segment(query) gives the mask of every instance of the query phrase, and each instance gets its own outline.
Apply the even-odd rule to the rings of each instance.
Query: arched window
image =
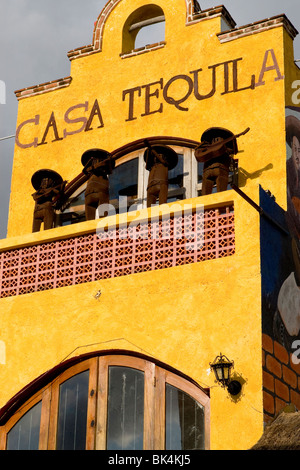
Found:
[[[135,10],[128,18],[123,27],[122,49],[122,53],[127,53],[139,47],[163,41],[165,37],[165,30],[164,26],[165,22],[164,11],[158,6],[153,4],[149,4]]]
[[[3,424],[3,416],[0,416],[0,450],[34,450],[38,449],[61,450],[104,450],[141,450],[145,449],[188,450],[209,448],[209,398],[205,390],[178,374],[143,358],[123,355],[111,355],[90,358],[75,365],[63,372],[27,401]]]
[[[40,400],[37,404],[33,405],[13,426],[7,434],[7,450],[19,450],[23,449],[30,450],[39,450],[39,440],[41,417],[41,409],[42,401]]]
[[[145,166],[144,155],[145,149],[141,149],[127,154],[116,161],[116,165],[111,175],[109,175],[109,186],[111,214],[125,212],[132,210],[139,210],[146,207],[147,203],[147,192],[148,172]],[[187,147],[181,146],[169,145],[178,155],[178,162],[176,167],[169,171],[169,181],[168,202],[186,199],[197,196],[201,194],[201,180],[199,185],[197,179],[197,163],[193,155],[192,149]],[[66,225],[80,222],[85,220],[85,199],[84,195],[86,186],[86,182],[80,185],[68,198],[65,204],[57,213],[56,226]],[[103,216],[98,210],[96,217]]]
[[[103,213],[98,209],[96,216],[97,219],[106,215],[110,215],[144,209],[147,205],[147,188],[149,172],[146,168],[144,157],[145,147],[138,150],[126,153],[116,160],[114,171],[109,176],[109,208],[105,207]],[[203,164],[196,161],[192,144],[184,139],[180,139],[172,138],[165,138],[165,144],[172,148],[178,154],[178,162],[175,168],[169,171],[168,178],[169,183],[168,190],[168,203],[178,200],[182,200],[197,197],[202,195],[202,186]],[[56,226],[71,224],[83,221],[85,220],[85,199],[84,195],[86,186],[86,182],[79,180],[79,184],[75,185],[76,188],[68,196],[67,200],[57,213]],[[230,184],[234,177],[237,171],[237,160],[233,160],[234,168],[230,168],[228,187],[230,189]],[[214,185],[213,192],[216,192],[216,185]],[[129,150],[132,144],[128,144]]]

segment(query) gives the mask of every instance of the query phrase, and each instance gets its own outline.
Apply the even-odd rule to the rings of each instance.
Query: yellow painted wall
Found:
[[[247,449],[256,443],[263,431],[261,341],[261,299],[259,217],[255,209],[233,191],[192,200],[208,206],[233,200],[235,209],[236,254],[226,258],[35,293],[0,300],[1,318],[1,339],[6,347],[6,362],[0,368],[0,408],[24,386],[71,355],[78,355],[92,350],[121,349],[142,352],[174,367],[211,390],[211,449]],[[132,10],[147,3],[143,0],[122,0],[112,12],[105,25],[102,52],[72,61],[70,87],[19,100],[18,125],[39,115],[41,124],[25,126],[20,135],[23,142],[31,142],[36,136],[40,142],[52,110],[61,136],[65,128],[70,129],[64,121],[64,114],[72,106],[89,101],[89,108],[98,99],[105,127],[69,136],[57,142],[51,142],[51,131],[46,145],[22,149],[16,146],[13,171],[8,233],[8,239],[0,241],[1,250],[78,234],[95,229],[97,222],[87,222],[35,234],[30,234],[33,209],[31,175],[40,168],[53,168],[70,182],[81,172],[80,156],[87,148],[98,147],[111,151],[138,138],[160,135],[168,135],[198,140],[205,129],[212,126],[226,127],[237,133],[249,126],[251,131],[239,139],[240,186],[257,204],[259,185],[275,194],[277,202],[284,208],[286,199],[284,122],[285,80],[275,80],[277,73],[273,70],[264,73],[265,85],[233,93],[221,94],[224,90],[223,66],[216,69],[217,89],[213,97],[199,102],[192,94],[182,105],[188,107],[188,111],[181,111],[165,101],[160,88],[157,97],[151,97],[151,109],[155,111],[162,103],[164,112],[144,116],[144,98],[137,100],[134,110],[136,119],[127,122],[128,100],[122,101],[123,90],[163,80],[164,85],[175,75],[192,76],[190,72],[202,68],[199,92],[208,93],[211,87],[211,66],[229,60],[244,59],[238,62],[239,87],[249,87],[253,73],[258,81],[267,49],[273,50],[282,75],[286,74],[283,45],[291,47],[282,26],[221,44],[216,34],[220,31],[221,18],[213,18],[186,26],[185,1],[157,0],[166,15],[166,46],[158,50],[126,58],[120,58],[122,26]],[[235,361],[235,371],[244,383],[241,397],[236,401],[223,389],[215,383],[212,374],[207,372],[210,363],[221,352]],[[176,80],[172,95],[181,96],[186,93],[186,81]],[[102,294],[98,301],[93,297],[100,287]]]
[[[156,271],[143,273],[20,296],[1,299],[2,321],[1,338],[6,345],[6,364],[0,369],[2,385],[0,407],[24,386],[66,358],[92,351],[111,349],[123,349],[142,353],[159,360],[183,372],[204,387],[211,387],[211,449],[241,449],[248,448],[257,441],[262,432],[261,323],[259,252],[259,222],[257,212],[231,190],[225,193],[194,200],[206,204],[234,201],[236,217],[236,254],[229,257]],[[237,402],[223,389],[215,383],[213,374],[208,373],[209,364],[220,352],[220,350],[235,362],[235,372],[244,384],[241,398]],[[96,222],[89,222],[68,227],[71,236],[81,226],[96,226]],[[26,243],[37,239],[37,233],[27,237]],[[93,298],[100,288],[102,294],[99,300]],[[18,237],[15,241],[15,247],[22,241]],[[42,241],[45,236],[45,232],[38,235]],[[145,209],[140,215],[145,216]]]

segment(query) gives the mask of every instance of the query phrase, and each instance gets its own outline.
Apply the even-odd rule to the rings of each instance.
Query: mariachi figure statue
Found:
[[[242,134],[235,135],[229,130],[217,127],[213,127],[206,130],[202,135],[200,145],[195,150],[196,161],[204,163],[202,185],[202,195],[211,194],[214,186],[216,183],[217,192],[225,191],[227,189],[230,166],[232,162],[233,155],[238,154],[237,138],[250,130],[248,127]]]
[[[177,153],[170,147],[163,145],[153,145],[152,147],[146,139],[145,144],[147,148],[144,154],[144,159],[146,163],[146,168],[149,172],[149,176],[147,190],[147,207],[151,207],[151,205],[155,205],[157,200],[162,204],[167,202],[168,192],[168,171],[172,169],[177,165],[178,159]]]
[[[85,208],[86,220],[94,220],[98,206],[102,204],[109,204],[109,182],[108,175],[112,173],[115,163],[110,153],[104,150],[95,148],[97,149],[91,149],[84,152],[81,158],[81,161],[83,165],[83,173],[88,177],[88,181],[85,193]]]
[[[44,223],[44,231],[53,228],[55,216],[54,206],[55,202],[63,192],[66,183],[59,174],[52,170],[48,169],[41,169],[34,173],[31,180],[33,186],[36,191],[32,196],[35,202],[32,231],[37,232],[40,230],[42,222]]]

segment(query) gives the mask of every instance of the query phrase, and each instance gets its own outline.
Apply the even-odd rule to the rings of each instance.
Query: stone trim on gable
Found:
[[[187,25],[197,23],[204,20],[211,19],[217,17],[222,16],[227,23],[232,29],[236,27],[236,23],[226,8],[222,5],[211,8],[207,9],[193,15],[193,16],[188,22],[187,20]]]
[[[144,46],[133,50],[127,53],[123,53],[119,56],[123,59],[125,58],[134,56],[148,52],[163,48],[166,44],[165,40],[157,43]]]
[[[43,83],[39,85],[33,85],[35,86],[28,87],[15,91],[15,94],[18,100],[29,97],[38,95],[47,92],[60,89],[63,88],[68,87],[72,81],[72,77],[69,77],[71,76],[59,79]]]
[[[296,29],[285,15],[279,15],[270,18],[259,21],[243,26],[223,32],[218,33],[217,35],[221,43],[223,43],[237,39],[243,37],[251,35],[279,27],[283,27],[287,32],[293,40],[298,35],[298,31]]]
[[[285,15],[280,15],[267,19],[236,28],[236,24],[226,8],[222,5],[204,10],[198,13],[194,12],[194,4],[193,0],[185,0],[187,12],[186,21],[186,25],[194,24],[209,19],[222,16],[227,23],[232,29],[216,34],[222,44],[239,38],[269,30],[278,27],[283,27],[293,40],[297,36],[298,32]],[[96,53],[101,52],[103,35],[105,24],[111,12],[118,4],[122,0],[110,0],[103,9],[98,18],[95,24],[93,36],[93,44],[86,46],[77,48],[68,52],[69,59],[73,60]],[[71,76],[14,91],[18,100],[25,98],[68,87],[72,80]],[[140,48],[132,51],[126,54],[120,54],[121,58],[131,57],[135,55],[152,51],[164,47],[166,43],[162,42]]]
[[[111,12],[121,0],[111,0],[103,9],[95,25],[93,36],[93,44],[86,46],[77,48],[68,52],[69,59],[72,60],[92,54],[99,52],[101,52],[105,24]],[[186,9],[187,13],[186,18],[186,25],[197,23],[203,20],[210,19],[214,17],[221,16],[226,20],[230,27],[234,28],[236,24],[227,10],[224,6],[215,7],[204,10],[199,13],[194,13],[194,4],[193,0],[186,0]]]

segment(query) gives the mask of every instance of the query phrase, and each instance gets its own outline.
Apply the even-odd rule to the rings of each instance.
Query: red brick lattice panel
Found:
[[[235,253],[234,213],[232,207],[207,210],[198,210],[194,213],[185,213],[181,216],[173,216],[165,220],[148,221],[122,228],[109,229],[67,239],[63,239],[8,251],[0,253],[0,298],[35,292],[137,273],[161,269],[229,256]]]

